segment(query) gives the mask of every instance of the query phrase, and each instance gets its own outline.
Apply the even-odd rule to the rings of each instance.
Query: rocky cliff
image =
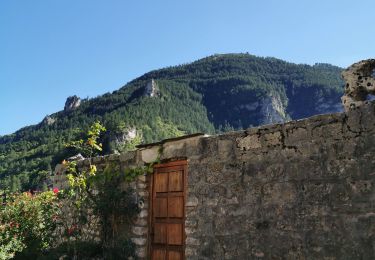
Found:
[[[75,95],[73,96],[68,97],[65,103],[64,110],[65,112],[69,112],[74,110],[78,108],[79,107],[81,103],[81,99]]]

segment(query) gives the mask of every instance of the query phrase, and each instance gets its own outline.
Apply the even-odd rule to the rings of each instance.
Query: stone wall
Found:
[[[162,161],[181,159],[188,159],[188,196],[186,206],[186,258],[191,259],[375,259],[375,233],[375,107],[371,103],[347,112],[328,115],[321,115],[298,121],[292,121],[285,124],[270,125],[216,136],[195,136],[177,140],[166,140],[160,143],[144,146],[131,153],[94,158],[99,164],[110,160],[124,167],[152,162],[159,154]],[[147,254],[148,183],[144,175],[137,183],[139,196],[145,200],[143,208],[132,230],[133,240],[137,246],[137,253],[140,258],[145,258]]]

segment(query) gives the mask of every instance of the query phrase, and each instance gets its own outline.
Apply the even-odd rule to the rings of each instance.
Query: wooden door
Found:
[[[150,255],[152,260],[180,260],[184,259],[185,243],[185,209],[187,178],[187,161],[177,161],[165,164],[161,164],[154,166],[154,172],[151,179],[151,188],[152,192],[151,201],[151,212],[150,217],[151,221],[150,236]]]

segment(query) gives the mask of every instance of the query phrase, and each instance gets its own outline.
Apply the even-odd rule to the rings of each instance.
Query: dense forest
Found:
[[[48,116],[39,124],[22,128],[13,134],[0,137],[0,189],[9,189],[13,191],[46,188],[46,180],[56,164],[68,157],[74,155],[74,151],[69,150],[64,146],[68,142],[82,137],[82,133],[95,121],[99,120],[107,129],[107,133],[102,139],[107,153],[129,149],[129,138],[120,138],[131,129],[136,129],[136,141],[146,143],[180,135],[201,132],[212,134],[251,127],[259,125],[308,117],[317,114],[341,111],[340,98],[343,92],[343,84],[340,74],[342,69],[328,64],[299,65],[272,58],[263,58],[245,54],[225,54],[207,57],[192,63],[152,71],[130,82],[118,90],[95,98],[83,99],[78,107],[68,110],[63,110]],[[146,88],[151,86],[156,95],[149,95]]]

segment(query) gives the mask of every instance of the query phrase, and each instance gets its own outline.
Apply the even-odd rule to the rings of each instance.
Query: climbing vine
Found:
[[[68,205],[70,220],[64,221],[67,225],[64,229],[66,230],[65,235],[68,235],[66,240],[70,242],[70,250],[74,256],[79,252],[79,243],[83,241],[93,241],[95,235],[91,236],[87,234],[87,230],[94,230],[100,227],[100,241],[98,245],[100,248],[103,256],[107,259],[120,259],[134,255],[134,246],[128,236],[126,231],[119,229],[128,226],[129,227],[132,220],[140,210],[138,204],[135,194],[135,191],[131,184],[138,176],[148,173],[152,171],[152,164],[146,166],[122,169],[118,165],[108,164],[103,168],[93,163],[91,157],[97,154],[102,151],[102,145],[99,141],[100,136],[105,129],[98,121],[90,127],[87,136],[87,140],[79,140],[68,144],[68,147],[75,148],[77,151],[90,156],[87,160],[88,164],[86,167],[81,165],[75,161],[64,161],[69,187],[61,193]]]

